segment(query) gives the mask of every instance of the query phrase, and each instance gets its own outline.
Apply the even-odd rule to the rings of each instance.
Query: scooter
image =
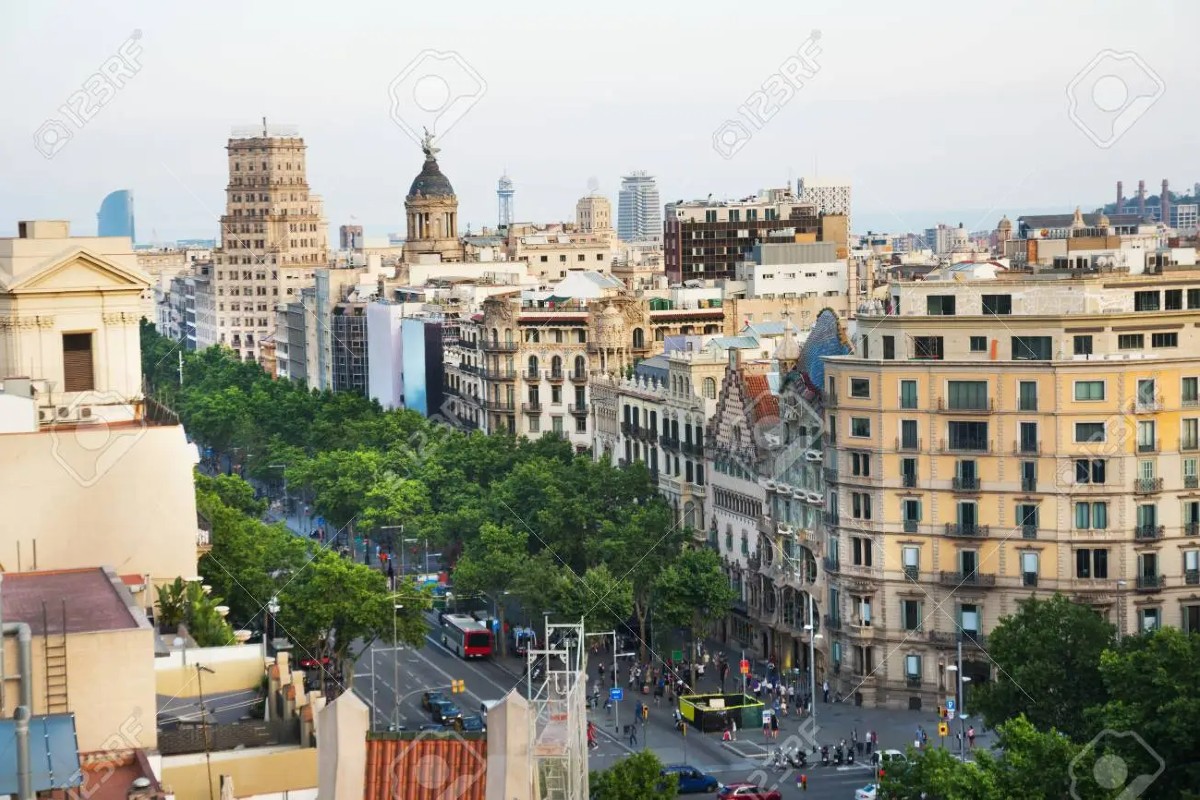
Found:
[[[853,765],[855,762],[854,746],[850,746],[847,751],[847,764]]]
[[[823,745],[821,748],[821,760],[822,766],[826,766],[826,767],[830,765],[830,754],[828,745]]]
[[[835,751],[835,764],[839,766],[843,764],[844,758],[844,753],[843,748],[839,745]]]
[[[806,756],[802,749],[798,748],[789,758],[790,764],[795,768],[807,768],[808,764]]]
[[[772,760],[770,766],[774,769],[781,771],[788,769],[789,765],[788,760],[782,748],[776,748],[772,755]]]

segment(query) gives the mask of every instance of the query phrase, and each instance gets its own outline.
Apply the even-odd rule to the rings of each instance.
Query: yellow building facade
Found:
[[[858,702],[902,708],[929,707],[954,691],[952,665],[962,642],[965,674],[977,683],[991,678],[986,635],[1025,598],[1060,593],[1096,608],[1127,634],[1164,625],[1200,631],[1200,394],[1200,270],[1152,275],[1019,274],[968,282],[932,280],[892,287],[888,313],[859,316],[853,355],[826,360],[828,535],[825,564],[829,579],[827,627],[838,692]]]

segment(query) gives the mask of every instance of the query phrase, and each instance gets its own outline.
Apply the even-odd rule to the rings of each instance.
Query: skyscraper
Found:
[[[644,171],[636,171],[623,177],[619,194],[618,213],[618,237],[624,241],[631,241],[649,239],[659,239],[663,236],[662,211],[657,184],[653,176]]]
[[[512,180],[505,174],[499,179],[497,192],[499,209],[498,220],[498,227],[503,228],[511,226],[513,222],[513,207],[514,189]]]
[[[227,144],[229,175],[226,212],[221,218],[222,247],[215,256],[215,276],[212,288],[216,302],[217,329],[221,341],[247,360],[257,360],[259,343],[275,332],[275,306],[300,299],[300,289],[313,284],[315,268],[328,266],[328,229],[320,196],[310,194],[306,176],[306,145],[295,129],[278,126],[267,127],[265,119],[261,127],[234,130]]]
[[[134,241],[135,235],[133,194],[130,190],[118,190],[111,193],[104,198],[97,215],[98,223],[98,237],[113,237],[126,236]]]

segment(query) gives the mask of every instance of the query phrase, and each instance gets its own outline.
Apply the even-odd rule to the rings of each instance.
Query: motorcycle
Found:
[[[844,753],[843,748],[839,745],[835,751],[835,764],[839,766],[843,764],[844,758]]]
[[[790,764],[795,768],[800,769],[807,768],[808,764],[806,756],[802,749],[797,748],[789,758]]]
[[[830,765],[830,754],[828,745],[821,746],[821,760],[822,766],[826,766],[826,767]]]
[[[847,751],[847,764],[853,765],[855,762],[854,746],[850,746]]]
[[[782,771],[788,769],[788,760],[782,748],[776,748],[772,755],[771,768]]]

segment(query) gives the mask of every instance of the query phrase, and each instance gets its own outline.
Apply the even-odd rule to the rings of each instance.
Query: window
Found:
[[[1200,448],[1200,420],[1193,418],[1186,418],[1181,421],[1180,447],[1184,450],[1195,450]]]
[[[919,449],[920,443],[917,434],[918,428],[918,424],[916,420],[901,420],[901,440],[900,444],[902,449],[912,450]]]
[[[978,524],[978,510],[977,503],[973,501],[962,501],[957,504],[957,522],[963,529],[975,529]]]
[[[903,485],[907,487],[916,487],[917,461],[913,458],[903,458],[901,461],[901,472],[903,479]]]
[[[978,606],[974,604],[964,604],[960,607],[959,614],[960,618],[959,623],[961,630],[966,633],[978,635],[980,631],[980,615]]]
[[[926,336],[917,336],[913,338],[914,348],[913,358],[918,359],[940,360],[944,359],[943,342],[942,337]]]
[[[856,519],[868,520],[872,519],[871,508],[871,498],[869,494],[862,492],[851,492],[852,510],[852,516]]]
[[[1183,564],[1185,584],[1195,585],[1200,582],[1200,550],[1191,549],[1183,551]]]
[[[856,398],[870,398],[870,383],[869,379],[861,378],[850,378],[850,396]]]
[[[1010,315],[1012,311],[1011,295],[982,295],[983,314],[1000,315]]]
[[[1038,439],[1038,424],[1035,422],[1019,422],[1019,448],[1021,453],[1036,453],[1040,452],[1040,443]]]
[[[905,498],[902,502],[902,518],[905,523],[919,524],[921,520],[921,505],[920,500],[910,498]]]
[[[1178,346],[1178,332],[1164,332],[1162,333],[1153,333],[1151,337],[1151,344],[1152,348],[1174,348]]]
[[[1073,351],[1075,355],[1087,355],[1089,356],[1093,354],[1093,337],[1090,335],[1077,335],[1073,337]]]
[[[1103,548],[1081,549],[1076,551],[1076,578],[1095,578],[1102,579],[1107,578],[1107,562],[1108,550]]]
[[[911,579],[915,578],[919,567],[919,561],[920,549],[915,546],[904,546],[902,549],[902,556],[903,566],[907,576]]]
[[[1157,402],[1156,383],[1155,379],[1139,379],[1137,382],[1136,401],[1137,405],[1142,407],[1147,406],[1152,406]]]
[[[1105,399],[1105,393],[1106,385],[1104,380],[1095,380],[1093,381],[1076,381],[1074,385],[1074,394],[1075,400],[1079,402],[1102,401]]]
[[[901,617],[903,629],[907,631],[917,631],[921,629],[922,617],[922,605],[920,601],[914,600],[901,600]]]
[[[1134,293],[1134,303],[1135,311],[1156,311],[1160,310],[1160,293],[1156,290],[1150,291],[1138,291]]]
[[[1023,552],[1021,556],[1023,583],[1026,586],[1036,586],[1039,572],[1039,558],[1037,552]]]
[[[1140,610],[1139,609],[1140,627],[1141,632],[1147,632],[1156,630],[1161,626],[1160,613],[1160,609],[1156,608],[1145,608]]]
[[[871,473],[870,470],[870,453],[854,452],[851,453],[852,471],[853,476],[869,477]]]
[[[863,566],[868,567],[872,566],[872,543],[870,539],[859,537],[851,537],[853,565],[858,566]]]
[[[1107,502],[1076,502],[1075,507],[1075,528],[1079,530],[1107,530]]]
[[[940,315],[955,315],[955,301],[956,299],[954,295],[931,295],[927,297],[927,314],[931,316]]]
[[[1139,421],[1137,425],[1137,446],[1139,452],[1157,452],[1156,423],[1152,420]]]
[[[1118,334],[1118,349],[1125,350],[1131,350],[1144,349],[1144,334]]]
[[[1085,484],[1104,484],[1106,480],[1106,461],[1102,459],[1077,459],[1075,463],[1076,483]]]
[[[916,409],[918,401],[917,394],[917,382],[914,380],[902,380],[900,386],[900,407],[903,409]]]
[[[1106,432],[1104,422],[1077,422],[1075,425],[1075,443],[1091,443],[1104,442],[1106,439]]]
[[[1181,399],[1184,404],[1193,405],[1200,404],[1200,379],[1193,377],[1186,377],[1181,379]]]
[[[869,438],[871,434],[869,418],[851,418],[850,437]]]
[[[92,343],[92,333],[68,333],[62,335],[64,384],[63,391],[70,392],[91,391],[95,389]]]
[[[861,340],[861,357],[864,359],[869,359],[870,357],[869,337],[863,336]]]
[[[1178,288],[1173,290],[1166,290],[1165,295],[1165,310],[1183,310],[1183,291]]]
[[[952,410],[988,410],[988,385],[986,381],[948,381],[947,387],[948,401],[948,408]]]
[[[1020,381],[1018,384],[1018,409],[1021,411],[1037,411],[1038,406],[1037,397],[1037,383],[1033,381]]]
[[[962,422],[952,421],[948,425],[950,450],[984,451],[988,450],[988,422]]]
[[[1052,337],[1032,336],[1012,336],[1011,341],[1011,360],[1052,360]]]
[[[988,341],[986,336],[971,336],[969,339],[969,347],[971,352],[986,352],[988,348]]]
[[[883,358],[886,360],[895,360],[895,340],[894,336],[883,336]]]
[[[1015,510],[1017,524],[1023,527],[1038,527],[1038,508],[1037,504],[1023,503],[1016,505]]]
[[[919,679],[922,675],[921,664],[921,656],[916,654],[910,654],[906,656],[905,664],[906,668],[906,677]],[[911,630],[916,630],[916,628],[912,628]]]

